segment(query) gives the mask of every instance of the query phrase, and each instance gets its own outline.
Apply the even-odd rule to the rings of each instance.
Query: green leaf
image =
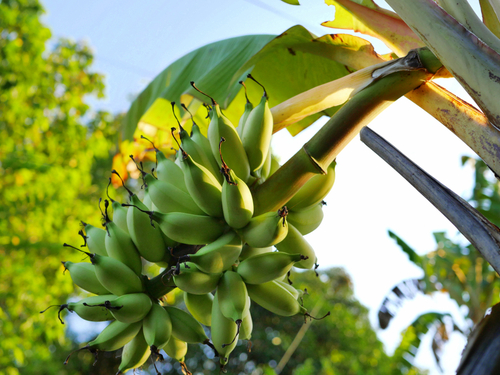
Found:
[[[479,0],[484,23],[488,28],[494,34],[500,39],[500,22],[498,17],[493,6],[493,0]]]
[[[293,5],[300,5],[299,1],[297,0],[280,0],[288,4]]]
[[[213,97],[222,107],[226,116],[236,125],[244,109],[245,99],[243,88],[237,83],[251,71],[253,76],[266,87],[271,107],[309,89],[342,77],[353,71],[386,60],[374,52],[372,44],[360,38],[348,35],[328,35],[318,38],[301,26],[294,26],[279,36],[257,35],[228,39],[208,45],[192,52],[173,63],[155,78],[133,103],[124,119],[122,131],[123,139],[128,140],[132,139],[137,125],[149,125],[169,131],[169,126],[175,121],[168,106],[171,101],[183,101],[195,116],[195,121],[203,128],[206,123],[204,119],[206,112],[200,103],[210,101],[190,86],[189,82],[194,81],[199,89]],[[306,128],[322,115],[332,116],[339,107],[334,107],[304,119],[288,128],[293,136]],[[249,98],[256,104],[262,95],[262,88],[250,81],[247,85]]]
[[[335,20],[322,23],[322,25],[327,27],[352,30],[378,38],[400,57],[405,56],[412,49],[424,46],[424,44],[402,20],[396,13],[381,8],[371,0],[360,0],[356,1],[346,0],[325,0],[326,4],[335,6]]]
[[[419,256],[409,245],[393,232],[389,230],[388,233],[389,237],[390,237],[395,240],[398,245],[404,253],[405,252],[408,256],[410,261],[414,263],[420,267],[423,267],[422,261],[422,257]]]
[[[235,72],[252,56],[275,36],[269,35],[252,35],[228,39],[206,45],[184,56],[172,64],[156,77],[140,95],[135,99],[123,121],[122,134],[124,140],[131,139],[141,118],[159,97],[165,100],[179,102],[182,95],[187,92],[193,96],[205,100],[203,96],[191,88],[190,81],[195,81],[196,85],[206,91],[219,102],[223,103],[234,98],[235,92],[228,87]],[[233,97],[227,98],[228,93],[232,93]],[[233,85],[238,85],[236,79]],[[150,112],[149,116],[156,116]]]

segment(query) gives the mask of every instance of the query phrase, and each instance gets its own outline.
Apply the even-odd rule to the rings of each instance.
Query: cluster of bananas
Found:
[[[130,204],[121,204],[112,200],[113,218],[109,220],[107,199],[103,213],[105,230],[86,224],[82,234],[91,263],[63,263],[77,286],[97,295],[60,306],[59,312],[66,309],[89,321],[112,321],[97,337],[83,348],[95,353],[123,348],[119,373],[141,366],[152,354],[163,350],[182,364],[184,371],[189,373],[183,362],[188,342],[209,344],[219,356],[222,370],[226,366],[229,356],[239,340],[250,340],[252,330],[251,301],[280,316],[308,315],[302,304],[302,291],[295,289],[288,278],[291,268],[311,269],[317,266],[315,253],[303,236],[317,228],[323,219],[323,199],[334,184],[334,162],[326,175],[317,175],[307,182],[286,205],[278,211],[255,216],[251,186],[263,182],[279,168],[270,148],[273,123],[266,90],[260,102],[254,109],[249,100],[237,128],[222,114],[218,104],[212,99],[208,137],[204,136],[194,121],[191,136],[179,125],[179,149],[174,162],[155,148],[157,159],[155,171],[150,174],[143,171],[144,197],[142,201],[129,190]],[[174,288],[182,289],[187,312],[172,306],[162,305],[162,296]],[[150,280],[142,273],[142,258],[160,265],[165,270]],[[211,327],[211,342],[207,336],[202,325]]]

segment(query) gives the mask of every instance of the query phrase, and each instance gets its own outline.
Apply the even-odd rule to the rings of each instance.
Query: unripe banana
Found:
[[[153,346],[158,350],[163,348],[171,338],[172,328],[172,322],[166,309],[154,302],[150,311],[143,321],[143,326],[144,336],[148,346],[152,347]]]
[[[175,336],[171,336],[170,340],[167,343],[163,348],[166,353],[169,357],[173,358],[180,362],[183,362],[188,348],[187,343],[174,337]]]
[[[128,371],[128,370],[137,368],[143,365],[147,360],[150,356],[151,352],[143,334],[142,328],[137,334],[131,341],[124,345],[123,350],[121,356],[121,361],[116,375],[122,374]]]
[[[109,310],[116,320],[126,323],[133,323],[142,320],[150,311],[152,304],[151,300],[148,295],[141,293],[133,293],[129,294],[123,295],[112,300],[99,304],[93,306],[99,308],[104,307]]]
[[[324,203],[319,203],[303,210],[297,211],[289,211],[287,218],[288,222],[294,226],[303,236],[313,231],[320,225],[322,221],[324,216],[322,207]]]
[[[293,294],[289,292],[287,288],[275,281],[271,281],[266,283],[253,285],[248,283],[247,287],[248,293],[251,299],[262,307],[273,313],[283,316],[292,316],[299,313],[304,314],[308,312],[297,300]]]
[[[179,135],[180,140],[181,138],[181,144],[182,148],[186,153],[190,155],[195,162],[205,167],[217,180],[220,174],[218,166],[216,162],[213,157],[211,149],[209,155],[206,155],[204,151],[189,135],[180,125]],[[212,165],[212,163],[208,156],[215,162]]]
[[[118,321],[113,321],[93,340],[88,343],[85,347],[86,349],[106,351],[114,351],[119,349],[132,340],[139,332],[142,325],[141,321],[133,323],[125,323]]]
[[[205,343],[209,341],[201,324],[197,321],[188,313],[178,308],[171,306],[164,306],[170,317],[172,322],[172,335],[178,339],[184,341],[188,343]]]
[[[129,229],[129,234],[139,253],[143,258],[151,262],[161,261],[164,259],[167,245],[164,242],[162,232],[158,226],[152,227],[149,215],[133,207],[130,207],[127,215],[127,222]],[[131,198],[131,204],[136,206],[147,212],[148,209],[139,199],[135,194]]]
[[[105,230],[95,227],[89,224],[85,224],[85,229],[87,246],[89,250],[89,252],[97,254],[103,256],[108,256],[105,246],[105,237],[107,234]]]
[[[286,204],[287,208],[290,210],[298,211],[320,203],[330,191],[333,186],[335,179],[335,169],[336,163],[334,160],[327,169],[327,174],[323,175],[319,174],[314,176],[305,183]]]
[[[250,166],[250,171],[254,173],[263,167],[264,163],[269,152],[273,129],[273,116],[269,107],[268,98],[266,93],[264,90],[264,94],[259,104],[252,110],[245,123],[243,131],[242,141]]]
[[[237,272],[246,284],[261,284],[285,276],[290,270],[294,264],[304,258],[301,254],[291,254],[283,252],[268,252],[244,260],[237,266]]]
[[[213,155],[220,167],[222,165],[219,154],[219,144],[221,137],[225,138],[227,143],[222,151],[223,158],[231,169],[235,171],[236,175],[240,177],[244,181],[248,181],[250,174],[250,168],[247,156],[241,140],[234,126],[227,117],[222,114],[220,107],[217,103],[214,103],[211,115],[211,121],[208,128],[208,137],[211,147]]]
[[[176,286],[183,291],[194,294],[205,294],[211,292],[216,288],[222,273],[205,273],[199,270],[194,263],[186,262],[185,264],[181,265],[179,274],[173,276],[174,281]]]
[[[253,327],[253,322],[250,311],[249,312],[243,319],[242,323],[240,327],[239,339],[242,340],[250,340],[251,338]]]
[[[88,321],[103,321],[114,320],[114,318],[111,314],[106,308],[102,307],[97,308],[93,307],[86,306],[85,304],[92,305],[105,303],[103,302],[107,301],[111,301],[117,298],[116,296],[109,294],[106,295],[92,296],[83,299],[77,302],[71,302],[67,304],[61,306],[60,311],[65,308],[70,312],[74,312],[82,318]]]
[[[180,189],[172,183],[155,179],[152,175],[147,174],[144,179],[144,180],[147,185],[148,196],[149,195],[153,203],[161,213],[176,212],[182,212],[194,214],[204,214],[204,211],[200,209],[191,197],[188,192]]]
[[[270,147],[266,158],[264,164],[260,173],[261,175],[262,181],[261,183],[267,179],[270,175],[271,174],[272,162],[272,151],[271,147]]]
[[[128,234],[127,218],[128,208],[130,207],[125,207],[121,205],[122,204],[116,201],[112,201],[112,206],[113,212],[112,221],[122,230],[126,233]]]
[[[301,298],[304,293],[304,291],[300,290],[297,289],[288,283],[289,282],[279,280],[275,280],[275,282],[279,284],[289,291],[293,296],[297,299]]]
[[[108,234],[105,238],[105,243],[107,252],[110,257],[120,261],[134,271],[138,275],[140,275],[142,271],[142,262],[138,251],[129,234],[121,229],[113,222],[107,222],[106,226]]]
[[[199,250],[196,254],[192,254],[186,257],[189,261],[193,263],[202,271],[208,273],[220,273],[226,270],[236,262],[241,252],[242,245],[240,237],[233,231],[229,231]]]
[[[91,254],[91,261],[95,268],[95,273],[97,278],[102,285],[113,294],[117,296],[133,293],[142,292],[143,288],[142,282],[138,275],[127,266],[121,262],[113,258],[109,257],[100,256],[96,254]]]
[[[62,262],[63,266],[70,272],[70,275],[74,283],[81,288],[91,293],[100,295],[105,294],[109,294],[109,292],[99,281],[96,276],[94,266],[90,263],[80,262],[82,263],[75,263],[67,261],[68,262]]]
[[[214,241],[221,236],[225,228],[225,223],[221,220],[210,216],[189,214],[185,213],[175,212],[163,214],[159,212],[153,212],[152,215],[153,220],[156,221],[165,235],[175,241],[190,245],[198,245],[210,243]]]
[[[270,152],[271,156],[271,165],[270,172],[268,177],[272,175],[279,169],[281,165],[280,166],[279,160],[277,156],[272,154],[272,152]]]
[[[184,292],[184,301],[186,306],[188,310],[195,319],[202,324],[206,326],[211,326],[211,318],[213,301],[214,297],[211,293],[208,293],[200,295]]]
[[[184,175],[182,169],[176,163],[165,156],[162,152],[157,150],[156,152],[157,162],[156,175],[157,173],[158,180],[170,183],[174,185],[183,191],[187,192],[187,188],[184,181]]]
[[[245,243],[242,248],[242,250],[239,257],[240,261],[251,257],[260,254],[271,252],[273,251],[273,247],[272,246],[261,248],[252,247]]]
[[[238,125],[236,129],[240,138],[242,138],[245,125],[249,115],[254,108],[252,103],[248,100],[248,97],[246,97],[246,101],[244,111],[239,120]],[[246,92],[246,87],[245,90]]]
[[[222,208],[225,221],[233,228],[239,229],[248,224],[253,215],[254,210],[254,206],[252,194],[246,183],[241,179],[230,169],[224,169],[225,163],[223,163],[224,179],[222,186]]]
[[[211,338],[214,346],[219,354],[221,366],[224,366],[228,363],[229,355],[233,351],[237,344],[237,340],[238,328],[234,321],[225,317],[222,313],[219,304],[218,291],[215,293],[212,310],[212,315]]]
[[[276,244],[276,248],[281,252],[293,254],[300,254],[308,258],[303,260],[302,260],[294,264],[295,267],[305,269],[312,269],[317,261],[316,256],[314,250],[311,245],[307,242],[300,232],[290,223],[288,226],[288,233],[286,237],[280,243]]]
[[[209,160],[211,167],[206,169],[213,171],[215,177],[222,183],[222,177],[219,171],[219,167],[217,162],[212,153],[210,143],[206,137],[202,134],[200,129],[197,124],[193,123],[191,131],[191,139],[196,142],[196,143],[203,151]]]
[[[221,278],[217,287],[218,303],[220,310],[225,317],[232,320],[237,323],[238,327],[241,323],[243,318],[248,314],[250,305],[247,290],[245,283],[237,272],[231,271],[226,271]]]
[[[285,215],[281,209],[277,212],[269,212],[252,218],[248,224],[243,228],[239,230],[240,233],[247,244],[252,247],[258,247],[262,248],[271,246],[276,244],[283,240],[287,235],[288,229],[288,225]]]
[[[214,175],[202,165],[198,163],[187,153],[183,153],[183,157],[181,163],[185,178],[185,182],[190,195],[197,205],[208,215],[216,217],[223,217],[221,196],[222,192],[222,186]]]

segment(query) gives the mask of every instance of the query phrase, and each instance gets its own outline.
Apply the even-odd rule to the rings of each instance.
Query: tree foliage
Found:
[[[110,151],[114,151],[116,124],[113,116],[105,112],[93,113],[85,102],[86,96],[103,97],[103,76],[92,71],[92,52],[87,45],[63,39],[56,41],[52,48],[47,49],[51,33],[39,20],[44,8],[35,0],[7,0],[0,2],[0,156],[0,265],[1,272],[0,289],[0,372],[8,374],[25,373],[62,373],[59,360],[68,348],[69,341],[64,338],[64,328],[53,313],[38,313],[49,305],[65,303],[69,295],[77,293],[68,274],[63,274],[62,259],[81,261],[81,254],[62,252],[61,238],[75,244],[81,241],[78,234],[80,218],[94,217],[98,221],[97,202],[106,181],[101,165],[110,166]],[[56,365],[52,360],[54,353],[60,353]]]

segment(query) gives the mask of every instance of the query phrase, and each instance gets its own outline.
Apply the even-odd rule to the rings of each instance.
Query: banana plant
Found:
[[[324,0],[335,8],[335,20],[323,24],[330,27],[353,30],[381,39],[394,53],[379,56],[367,40],[341,33],[317,37],[301,26],[295,26],[278,36],[258,35],[229,39],[203,47],[185,56],[164,70],[136,99],[124,119],[121,153],[115,157],[115,169],[119,169],[122,158],[133,150],[135,156],[154,159],[146,143],[140,144],[139,135],[145,133],[160,146],[169,148],[172,143],[169,133],[158,131],[169,127],[171,122],[166,106],[173,101],[185,104],[177,109],[184,122],[191,112],[206,132],[205,97],[190,86],[189,80],[216,99],[229,119],[234,121],[243,111],[247,96],[256,99],[260,88],[247,82],[247,93],[240,84],[250,72],[271,94],[269,99],[274,121],[274,133],[286,128],[293,136],[306,128],[324,114],[331,118],[303,148],[262,184],[252,187],[255,205],[254,216],[282,207],[312,176],[323,174],[341,151],[370,121],[401,96],[405,96],[433,116],[471,148],[496,175],[500,175],[500,110],[497,104],[500,93],[500,68],[499,9],[495,1],[480,1],[484,17],[480,20],[466,1],[433,0],[387,0],[394,12],[380,8],[371,0]],[[411,182],[446,215],[473,244],[496,271],[500,273],[499,230],[471,207],[429,176],[422,173]],[[475,105],[460,98],[435,83],[433,79],[454,77],[474,99]],[[399,163],[394,154],[386,153],[385,160],[393,165]],[[450,204],[440,204],[441,197]],[[397,170],[404,175],[405,167]]]

